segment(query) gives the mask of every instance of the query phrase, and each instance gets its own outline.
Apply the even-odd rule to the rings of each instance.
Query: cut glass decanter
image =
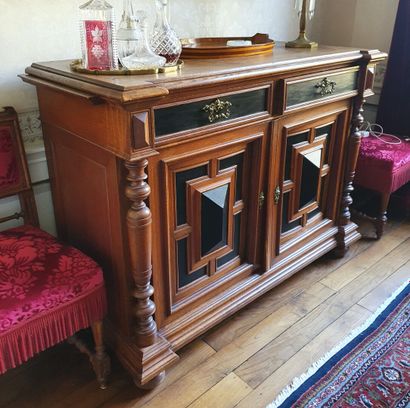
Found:
[[[166,66],[171,66],[176,65],[180,56],[182,49],[181,43],[175,32],[171,27],[168,21],[167,16],[168,0],[156,0],[156,19],[151,39],[151,46],[155,53],[166,58]]]
[[[134,53],[126,57],[122,58],[121,62],[124,67],[128,69],[153,69],[164,66],[166,61],[165,58],[158,55],[152,50],[148,41],[147,24],[147,20],[145,11],[137,11],[136,16],[136,21],[139,27],[141,34],[136,47]]]

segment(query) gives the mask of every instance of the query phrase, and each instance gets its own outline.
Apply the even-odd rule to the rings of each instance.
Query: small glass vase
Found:
[[[116,39],[115,32],[115,21],[113,8],[109,3],[104,0],[91,0],[80,6],[80,27],[83,65],[86,69],[95,70],[111,70],[118,69],[118,60]]]
[[[156,0],[156,19],[151,39],[151,45],[154,52],[161,56],[165,57],[166,61],[166,66],[172,66],[176,65],[179,59],[182,49],[181,43],[175,32],[171,27],[168,21],[167,15],[168,5],[168,0]]]
[[[128,69],[155,69],[164,66],[166,62],[165,58],[158,55],[152,50],[148,40],[148,34],[146,13],[142,11],[137,11],[136,16],[136,21],[138,25],[140,32],[140,37],[137,43],[134,53],[126,57],[122,58],[121,62],[124,67]]]
[[[124,7],[121,21],[117,33],[118,55],[120,61],[123,66],[123,59],[133,54],[137,48],[139,41],[141,37],[141,33],[137,18],[134,11],[133,4],[132,0],[124,0]]]

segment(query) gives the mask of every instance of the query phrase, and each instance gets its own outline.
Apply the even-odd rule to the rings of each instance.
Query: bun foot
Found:
[[[134,384],[139,388],[143,390],[151,390],[155,388],[164,380],[165,376],[165,371],[163,371],[154,378],[148,382],[144,384],[141,384],[139,380],[140,379],[138,379],[134,377]]]

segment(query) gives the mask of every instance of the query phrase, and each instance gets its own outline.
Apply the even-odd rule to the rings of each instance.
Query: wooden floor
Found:
[[[229,407],[252,408],[264,407],[273,400],[279,391],[335,345],[353,329],[366,320],[391,293],[410,278],[410,221],[391,221],[382,240],[363,239],[353,246],[346,257],[338,260],[322,258],[180,351],[180,362],[168,371],[165,382],[151,393],[144,393],[136,389],[127,375],[115,359],[108,389],[103,391],[98,389],[91,370],[84,356],[71,346],[63,344],[43,353],[26,364],[0,377],[0,407],[17,408],[47,407],[161,408],[198,407],[221,408]]]

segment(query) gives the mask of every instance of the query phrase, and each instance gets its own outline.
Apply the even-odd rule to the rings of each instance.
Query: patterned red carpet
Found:
[[[284,407],[313,408],[324,407],[341,408],[355,407],[366,408],[410,408],[410,283],[405,288],[393,299],[366,329],[362,328],[360,333],[352,336],[350,341],[339,351],[318,368],[313,368],[304,376],[303,380],[295,381],[302,384],[286,389],[268,408]]]

